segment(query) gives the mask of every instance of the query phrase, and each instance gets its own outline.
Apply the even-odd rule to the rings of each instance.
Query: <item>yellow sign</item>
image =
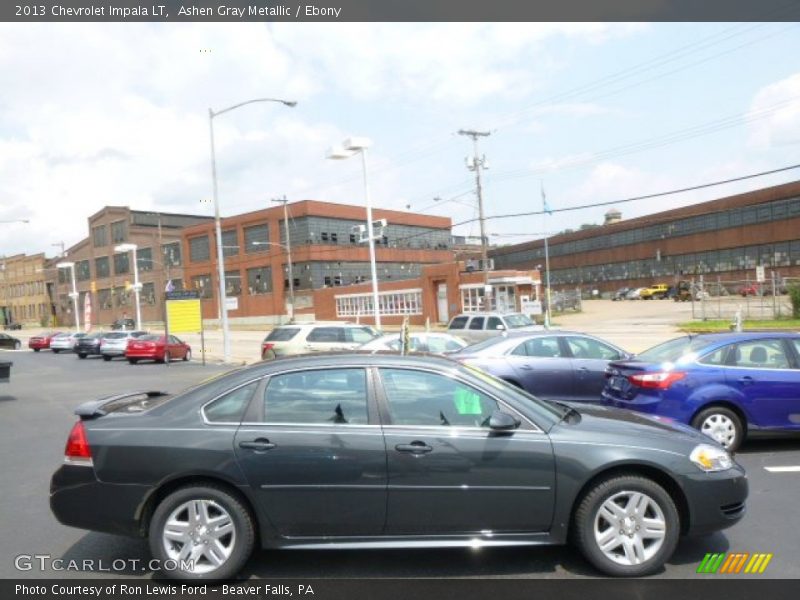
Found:
[[[91,281],[90,288],[90,289],[92,293],[96,293],[97,289],[96,281]]]
[[[198,333],[202,330],[201,301],[198,299],[186,299],[184,300],[170,300],[166,301],[167,311],[168,326],[170,334],[187,333]]]

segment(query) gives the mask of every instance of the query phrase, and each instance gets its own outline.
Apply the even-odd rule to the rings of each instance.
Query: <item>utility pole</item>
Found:
[[[488,168],[488,164],[484,155],[479,157],[478,148],[478,137],[488,137],[491,133],[487,131],[466,130],[460,129],[457,134],[471,137],[473,141],[474,151],[473,157],[468,157],[466,161],[468,169],[475,172],[476,176],[476,185],[479,213],[479,217],[482,252],[482,267],[484,274],[484,306],[485,310],[491,310],[491,292],[488,280],[488,242],[485,231],[485,221],[482,192],[481,173],[482,169]]]
[[[291,311],[289,322],[294,322],[295,314],[295,299],[293,277],[293,268],[291,254],[291,248],[290,233],[288,217],[288,209],[287,205],[288,201],[284,194],[283,198],[271,200],[274,202],[279,202],[283,203],[284,213],[285,239],[285,248],[287,255],[288,278],[289,288],[289,296]]]

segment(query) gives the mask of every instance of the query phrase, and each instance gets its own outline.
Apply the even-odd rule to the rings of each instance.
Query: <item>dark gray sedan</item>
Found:
[[[628,353],[606,341],[581,333],[557,330],[550,330],[497,337],[470,346],[449,356],[455,359],[478,367],[543,399],[553,399],[583,402],[601,402],[601,394],[606,382],[605,371],[610,361],[630,358]]]
[[[82,404],[67,443],[64,464],[52,475],[50,509],[61,523],[80,528],[149,538],[150,549],[169,577],[222,580],[236,576],[255,547],[320,549],[564,544],[570,538],[600,573],[635,577],[658,571],[671,556],[681,534],[712,532],[735,524],[744,514],[748,487],[744,472],[725,450],[695,430],[628,411],[592,406],[577,410],[566,405],[541,401],[494,377],[446,359],[424,356],[342,354],[279,359],[234,371],[175,396],[153,391],[125,394]]]

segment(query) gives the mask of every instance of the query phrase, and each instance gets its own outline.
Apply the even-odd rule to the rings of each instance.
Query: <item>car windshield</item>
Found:
[[[506,315],[503,317],[508,327],[512,329],[517,328],[525,327],[529,326],[534,325],[533,321],[527,316],[522,314],[514,314],[510,315]]]
[[[709,339],[690,336],[684,336],[663,343],[655,346],[637,355],[635,360],[658,363],[665,362],[675,362],[684,356],[691,354],[697,354],[712,343]]]

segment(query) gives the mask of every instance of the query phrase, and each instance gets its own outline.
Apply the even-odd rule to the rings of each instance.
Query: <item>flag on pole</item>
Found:
[[[543,186],[543,182],[541,185],[541,193],[543,205],[543,212],[549,215],[552,215],[553,212],[548,203],[546,197],[545,192]]]
[[[167,283],[165,288],[165,292],[168,293],[175,291],[175,287],[172,280],[170,278]]]

